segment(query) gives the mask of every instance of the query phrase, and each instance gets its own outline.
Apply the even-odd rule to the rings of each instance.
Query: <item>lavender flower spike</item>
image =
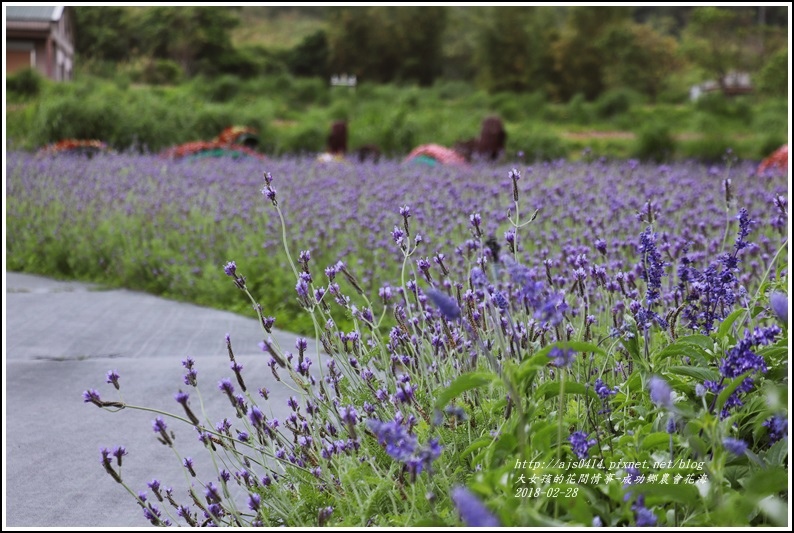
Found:
[[[654,404],[658,407],[663,407],[669,409],[673,409],[673,403],[672,390],[668,383],[663,379],[657,376],[652,376],[649,382],[650,396]]]
[[[743,456],[747,448],[747,444],[743,440],[727,437],[723,439],[723,445],[728,451],[737,456]]]
[[[438,308],[443,316],[449,320],[455,320],[461,317],[461,311],[456,301],[442,292],[435,289],[427,289],[426,293]]]
[[[474,494],[465,487],[460,486],[453,488],[451,493],[451,497],[460,515],[462,520],[467,527],[501,527],[500,522]]]
[[[775,292],[771,294],[769,299],[771,307],[777,317],[783,322],[787,324],[788,322],[788,296],[779,292]]]

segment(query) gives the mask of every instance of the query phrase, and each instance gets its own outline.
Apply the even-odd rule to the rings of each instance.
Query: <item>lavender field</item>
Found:
[[[321,164],[311,159],[170,161],[151,156],[43,157],[12,151],[7,156],[7,269],[124,286],[257,316],[265,323],[317,339],[334,360],[327,368],[309,368],[299,347],[262,346],[272,368],[300,389],[291,420],[268,420],[257,405],[266,403],[250,375],[248,393],[236,396],[231,379],[203,394],[228,394],[231,408],[228,425],[177,416],[207,438],[207,453],[222,455],[248,474],[221,472],[193,502],[139,501],[152,523],[375,526],[453,525],[705,526],[786,525],[788,501],[788,176],[755,176],[755,163],[732,160],[716,166],[687,163],[660,165],[601,160],[456,168],[391,162],[376,164]],[[102,376],[86,376],[86,402],[105,408],[114,407],[90,387]],[[249,499],[237,506],[225,490],[226,485],[241,485]]]

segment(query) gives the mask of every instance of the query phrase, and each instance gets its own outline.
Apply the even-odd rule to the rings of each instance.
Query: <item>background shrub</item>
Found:
[[[596,101],[594,105],[595,114],[600,118],[612,118],[619,115],[628,113],[634,105],[642,103],[644,97],[639,93],[629,89],[621,88],[607,91],[600,96]]]
[[[34,97],[39,95],[43,82],[43,78],[35,69],[27,68],[7,77],[6,82],[6,87],[7,91],[14,93],[23,97]]]
[[[640,160],[647,161],[661,162],[670,160],[675,152],[676,144],[670,130],[669,126],[661,122],[652,122],[641,128],[638,135],[635,147],[632,155]]]
[[[515,158],[519,152],[523,152],[523,160],[528,162],[541,161],[549,161],[565,157],[568,153],[568,146],[561,138],[538,125],[526,123],[517,127],[506,126],[507,133],[506,154],[509,159]]]

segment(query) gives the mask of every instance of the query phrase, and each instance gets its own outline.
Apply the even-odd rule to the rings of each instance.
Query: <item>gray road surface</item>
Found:
[[[235,417],[227,398],[217,390],[218,380],[227,377],[237,384],[229,365],[224,336],[229,332],[237,361],[243,364],[247,385],[254,391],[263,386],[272,391],[269,402],[259,401],[268,416],[283,418],[290,412],[285,401],[293,392],[274,380],[258,345],[265,335],[255,319],[124,290],[106,290],[83,283],[56,281],[36,276],[7,272],[5,290],[4,351],[4,527],[76,527],[149,526],[131,495],[107,475],[100,464],[99,448],[123,445],[127,450],[121,475],[134,491],[147,490],[146,483],[156,477],[163,486],[173,487],[177,501],[188,503],[185,470],[172,450],[158,442],[152,428],[153,413],[130,410],[112,413],[83,402],[83,390],[97,388],[103,400],[118,400],[118,392],[104,380],[109,369],[119,372],[123,401],[183,414],[173,395],[181,388],[191,392],[183,383],[181,362],[187,355],[194,358],[205,409],[210,422]],[[176,434],[176,449],[184,456],[194,456],[202,481],[214,480],[209,457],[190,426],[169,421]],[[296,335],[274,331],[272,336],[283,350],[295,352]],[[198,396],[192,392],[190,404],[201,418]]]

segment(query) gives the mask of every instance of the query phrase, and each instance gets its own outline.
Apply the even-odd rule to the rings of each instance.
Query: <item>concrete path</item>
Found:
[[[188,503],[186,473],[172,450],[158,442],[151,423],[156,414],[128,409],[113,414],[83,401],[82,392],[97,388],[103,400],[119,400],[119,393],[105,381],[108,370],[118,371],[123,402],[184,414],[173,396],[180,388],[191,393],[190,405],[201,419],[201,410],[197,395],[184,385],[181,361],[189,355],[196,361],[199,385],[208,419],[217,423],[225,417],[235,420],[229,401],[217,388],[218,380],[229,377],[237,387],[226,350],[224,334],[230,334],[236,359],[242,365],[249,391],[265,387],[271,391],[269,402],[259,401],[266,414],[283,420],[290,411],[286,401],[292,392],[282,383],[276,382],[258,345],[265,335],[255,319],[124,290],[105,290],[88,284],[55,280],[7,271],[4,309],[4,498],[3,527],[132,527],[149,525],[132,496],[102,469],[99,448],[123,445],[127,450],[121,475],[134,491],[148,490],[146,484],[156,477],[164,487],[171,486],[179,503]],[[197,463],[199,479],[218,483],[207,454],[190,425],[166,421],[176,434],[176,449],[184,456],[192,456]],[[295,353],[296,335],[274,331],[272,337],[283,350]],[[309,340],[310,353],[314,353],[314,342]],[[290,381],[283,369],[280,375]]]

